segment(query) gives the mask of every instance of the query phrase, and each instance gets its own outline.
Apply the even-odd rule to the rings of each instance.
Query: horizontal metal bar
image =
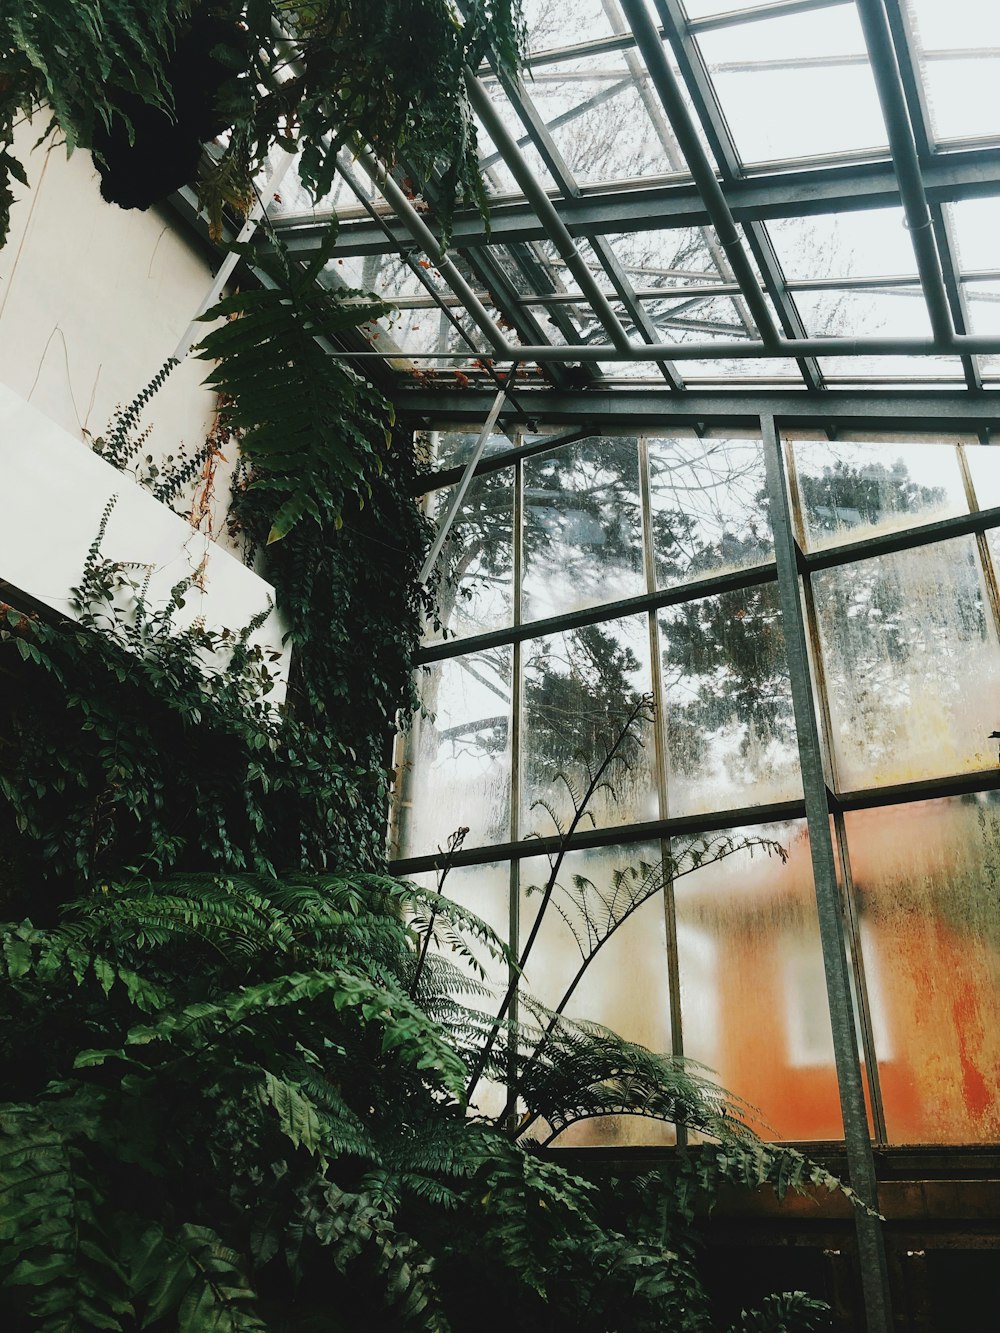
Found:
[[[523,417],[508,409],[508,420],[536,419],[552,425],[586,424],[597,430],[612,422],[624,429],[686,427],[699,423],[759,429],[759,414],[772,412],[783,426],[823,427],[828,421],[865,428],[957,431],[1000,426],[1000,390],[972,392],[885,390],[878,392],[829,389],[822,394],[809,394],[801,390],[758,390],[751,393],[737,387],[716,392],[689,389],[682,397],[654,386],[628,392],[599,390],[562,391],[520,388]],[[483,420],[493,399],[493,390],[483,387],[451,392],[434,386],[401,390],[396,399],[397,413],[402,420],[459,425]]]
[[[852,0],[773,0],[773,2],[739,10],[727,11],[687,21],[688,30],[695,34],[762,20],[784,17],[850,3]]]
[[[622,845],[674,836],[692,836],[804,818],[804,800],[789,801],[634,824],[582,830],[570,843],[575,850]],[[1000,768],[898,784],[861,789],[829,797],[830,804],[846,813],[892,805],[950,798],[982,791],[1000,790]],[[555,850],[558,844],[557,837],[545,837],[463,849],[451,859],[453,865],[472,865],[523,859]],[[445,853],[437,853],[398,859],[390,864],[391,873],[402,876],[439,869]]]
[[[421,665],[575,629],[594,624],[616,620],[715,595],[742,590],[774,581],[776,576],[774,562],[770,561],[757,566],[688,581],[673,587],[518,625],[463,639],[451,639],[418,648],[415,659]]]
[[[941,541],[986,531],[1000,526],[1000,508],[992,508],[883,534],[876,534],[859,541],[847,543],[818,551],[802,553],[801,562],[804,569],[817,571],[935,543]]]
[[[864,788],[831,795],[831,803],[843,812],[952,797],[983,791],[1000,790],[1000,767],[992,769],[963,773],[950,777],[920,780],[874,788]]]
[[[771,164],[770,168],[721,184],[724,197],[736,221],[810,215],[896,206],[900,203],[899,188],[890,159],[884,158],[874,161],[836,165]],[[710,217],[694,183],[675,179],[655,183],[616,182],[583,188],[578,198],[553,198],[553,204],[571,234],[579,236],[707,225]],[[995,147],[939,154],[921,166],[927,198],[935,202],[1000,194],[1000,156]],[[457,248],[546,239],[545,227],[527,200],[499,199],[492,204],[490,230],[488,237],[478,211],[462,210],[455,217],[452,244]],[[369,219],[342,219],[335,256],[389,253],[408,243],[409,234],[398,220],[388,219],[395,239],[390,243]],[[307,221],[275,219],[275,228],[295,253],[315,251],[327,234],[327,222],[310,217]]]
[[[622,349],[605,344],[519,345],[508,348],[503,358],[516,358],[526,364],[550,362],[616,362],[673,360],[774,359],[806,356],[841,357],[868,356],[956,356],[965,353],[980,355],[1000,355],[1000,334],[956,334],[946,341],[927,338],[883,337],[814,337],[798,339],[780,338],[768,343],[749,339],[733,339],[686,343],[633,343]],[[411,360],[468,360],[468,353],[404,351],[398,355]],[[383,357],[385,353],[373,352],[375,356]]]
[[[804,814],[804,801],[790,800],[776,803],[597,829],[583,828],[569,840],[568,846],[572,850],[615,845],[724,831],[731,828],[750,827],[802,818]],[[546,836],[493,845],[462,849],[447,859],[454,866],[482,864],[494,861],[519,860],[556,851],[562,843],[558,836]],[[439,853],[390,861],[390,873],[401,876],[439,869],[447,853]]]

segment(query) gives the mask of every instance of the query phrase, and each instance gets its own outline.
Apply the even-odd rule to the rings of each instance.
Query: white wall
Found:
[[[16,186],[10,235],[0,254],[0,488],[7,516],[0,528],[0,579],[63,614],[72,614],[68,590],[78,582],[107,498],[119,494],[103,548],[109,559],[147,564],[155,570],[149,600],[163,605],[172,586],[205,562],[205,590],[190,593],[184,615],[203,615],[209,626],[239,630],[274,597],[269,585],[227,552],[224,522],[233,457],[218,469],[208,517],[198,532],[135,482],[90,451],[89,440],[104,433],[115,406],[129,404],[171,355],[214,279],[210,262],[167,211],[130,212],[104,202],[89,154],[78,151],[68,160],[62,147],[33,147],[46,122],[41,115],[15,133],[15,151],[27,169],[32,188]],[[201,386],[209,365],[191,358],[178,367],[148,405],[140,423],[153,429],[142,451],[160,459],[186,445],[190,455],[202,445],[214,419],[215,396]],[[255,639],[280,650],[281,626],[273,614]],[[177,509],[187,513],[197,481]],[[287,653],[282,653],[281,674],[287,674]]]
[[[32,147],[45,126],[44,114],[15,133],[15,151],[28,171],[31,189],[16,184],[10,236],[0,255],[0,380],[65,430],[83,441],[104,433],[114,407],[130,403],[172,353],[212,282],[213,272],[203,253],[165,210],[127,211],[105,202],[99,195],[99,179],[87,151],[77,151],[67,160],[64,147]],[[213,420],[215,396],[201,385],[209,364],[191,358],[176,369],[151,403],[142,422],[154,427],[144,451],[158,457],[174,453],[182,442],[192,454],[203,442]],[[223,533],[230,470],[222,466],[216,478],[212,525],[216,537]]]
[[[74,616],[69,590],[79,583],[88,550],[96,535],[105,505],[112,496],[117,497],[100,551],[105,558],[145,566],[150,572],[148,599],[150,607],[164,607],[175,584],[197,573],[199,584],[189,590],[177,623],[187,625],[200,616],[209,629],[242,630],[256,614],[274,603],[273,588],[255,573],[152,497],[150,493],[85,447],[13,391],[0,384],[0,461],[5,517],[0,529],[0,579],[65,616]],[[251,639],[281,656],[274,668],[279,681],[270,697],[277,704],[283,697],[290,651],[281,649],[281,623],[274,612]],[[145,570],[129,571],[141,583]]]

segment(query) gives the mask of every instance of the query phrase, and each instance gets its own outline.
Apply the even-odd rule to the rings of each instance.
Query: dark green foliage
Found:
[[[0,246],[6,237],[12,200],[9,183],[11,177],[27,185],[21,166],[9,150],[15,121],[45,106],[51,114],[48,133],[59,129],[70,152],[77,146],[92,147],[97,137],[115,121],[127,137],[134,128],[122,104],[124,98],[170,115],[173,98],[164,70],[178,30],[191,9],[190,0],[48,0],[42,5],[25,0],[6,0],[0,12]]]
[[[69,147],[93,147],[98,157],[104,196],[128,207],[147,207],[192,177],[202,143],[230,127],[225,147],[208,166],[199,185],[214,235],[220,235],[225,204],[246,210],[254,196],[254,180],[277,142],[300,151],[299,176],[318,199],[330,190],[338,151],[360,136],[392,167],[403,157],[422,180],[436,176],[435,196],[446,233],[458,199],[470,199],[486,214],[485,192],[478,168],[475,127],[464,84],[464,69],[477,66],[489,48],[506,71],[515,71],[523,54],[524,29],[518,0],[471,0],[460,17],[446,0],[325,0],[318,4],[279,0],[132,3],[128,0],[59,0],[42,6],[11,0],[0,15],[0,245],[7,232],[11,176],[24,182],[19,164],[7,148],[14,120],[46,102]]]
[[[678,1062],[663,1062],[599,1029],[559,1024],[557,1040],[573,1047],[560,1075],[566,1092],[644,1070],[661,1095],[657,1111],[720,1138],[637,1186],[599,1187],[518,1138],[521,1129],[465,1118],[462,1090],[490,1015],[460,1001],[464,973],[434,951],[411,999],[421,937],[406,915],[435,918],[505,954],[487,927],[446,899],[381,877],[190,877],[103,885],[61,910],[59,923],[46,931],[24,921],[1,932],[7,1002],[0,1013],[0,1055],[9,1074],[10,1103],[0,1110],[0,1276],[16,1329],[176,1327],[184,1331],[335,1328],[492,1330],[511,1320],[526,1331],[697,1329],[709,1327],[694,1263],[693,1208],[725,1180],[787,1188],[837,1183],[796,1153],[758,1143],[720,1093]],[[530,1116],[548,1109],[533,1087],[520,1086]]]
[[[267,490],[278,503],[267,539],[270,543],[284,536],[304,515],[339,528],[346,496],[370,497],[391,439],[394,411],[381,394],[343,362],[329,356],[321,342],[385,313],[386,307],[360,292],[327,290],[318,282],[330,255],[326,244],[308,265],[298,266],[280,244],[271,255],[256,255],[257,266],[275,285],[261,289],[246,289],[221,301],[201,318],[208,321],[226,320],[203,339],[197,355],[216,364],[205,383],[225,396],[227,423],[241,432],[240,448],[256,490]]]
[[[268,702],[272,665],[243,632],[209,632],[197,621],[182,630],[176,622],[191,582],[177,584],[171,604],[153,613],[131,572],[101,559],[96,541],[78,595],[79,625],[50,623],[5,606],[0,615],[0,666],[4,681],[0,718],[0,846],[0,892],[12,903],[27,894],[34,910],[129,867],[157,874],[176,868],[268,871],[323,866],[339,861],[372,866],[382,863],[387,776],[380,747],[396,709],[407,704],[409,657],[418,619],[406,584],[386,591],[381,605],[393,621],[379,620],[376,591],[395,552],[343,531],[332,551],[303,523],[301,543],[288,546],[287,576],[300,600],[289,596],[293,635],[303,643],[291,702],[282,717]],[[418,541],[422,532],[410,501],[400,498],[389,472],[376,484],[366,520],[373,525],[403,510]],[[372,622],[371,641],[385,650],[375,669],[346,647]],[[319,648],[309,656],[306,611],[318,602],[328,618],[314,629]],[[225,667],[205,679],[201,665],[214,658]]]

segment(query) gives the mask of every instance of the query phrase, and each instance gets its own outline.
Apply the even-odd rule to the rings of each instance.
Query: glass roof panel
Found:
[[[839,336],[848,338],[863,337],[931,337],[931,327],[926,303],[919,286],[854,289],[836,288],[795,292],[794,299],[808,335],[815,337]]]
[[[557,187],[541,156],[526,134],[523,124],[497,81],[490,78],[483,83],[507,131],[518,144],[520,153],[534,176],[546,190],[556,191]],[[475,120],[480,164],[488,193],[495,195],[522,195],[522,191],[509,167],[499,153],[492,139],[477,116]]]
[[[603,0],[524,0],[523,7],[528,34],[529,51],[540,51],[613,35],[613,30]]]
[[[888,142],[856,7],[850,4],[707,31],[696,37],[743,163],[751,164],[788,159],[807,159],[849,152],[884,151]]]
[[[946,387],[953,384],[965,384],[961,363],[958,357],[930,356],[859,356],[819,357],[819,366],[828,384],[862,382],[875,387],[894,387],[902,384],[935,387],[936,383]]]
[[[672,173],[680,164],[670,159],[644,103],[643,94],[629,66],[641,63],[634,53],[609,52],[537,71],[526,84],[531,98],[575,178],[584,184]]]
[[[828,278],[883,277],[898,275],[917,275],[916,262],[902,207],[776,219],[765,224],[785,275],[790,281]]]
[[[937,141],[969,137],[1000,137],[1000,108],[995,91],[1000,81],[1000,7],[989,0],[908,0],[913,25],[916,59],[926,92],[932,134]]]
[[[964,199],[945,206],[955,240],[960,271],[964,273],[985,270],[1000,270],[1000,197],[988,197],[975,199]]]

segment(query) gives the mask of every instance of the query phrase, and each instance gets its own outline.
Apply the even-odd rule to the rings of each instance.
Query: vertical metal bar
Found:
[[[872,1124],[876,1141],[883,1144],[888,1142],[874,1033],[861,938],[860,923],[843,812],[838,810],[834,815],[834,833],[842,876],[844,900],[859,1014],[859,1022],[872,1115]]]
[[[683,1024],[681,1006],[674,884],[668,872],[670,861],[670,842],[666,838],[659,844],[663,879],[662,905],[664,916],[671,1043],[671,1054],[676,1057],[683,1056]],[[654,702],[654,739],[659,819],[665,820],[668,816],[667,759],[665,697],[661,667],[661,651],[657,610],[651,609],[649,613],[649,633],[652,689]],[[648,440],[644,435],[640,440],[640,475],[647,591],[653,593],[656,589],[655,551],[652,534],[652,511]],[[683,1124],[675,1126],[678,1146],[686,1146],[687,1130]]]
[[[1000,641],[1000,588],[998,584],[995,565],[985,532],[977,532],[975,537],[994,630]],[[964,446],[960,442],[957,447],[958,458],[967,500],[971,512],[978,512],[980,508]]]
[[[615,347],[621,352],[630,352],[630,341],[615,312],[577,249],[576,244],[559,214],[516,146],[485,89],[470,71],[466,72],[466,84],[471,103],[528,201],[535,210],[553,244],[573,275]]]
[[[505,403],[509,386],[517,366],[516,361],[511,368],[507,384],[497,394],[466,467],[462,477],[451,498],[448,509],[439,526],[438,530],[418,577],[420,583],[425,584],[432,571],[453,523],[459,511],[488,438]]]
[[[713,83],[678,0],[656,0],[656,6],[685,84],[717,162],[724,182],[738,179],[742,173],[742,165],[732,136],[720,107]],[[749,248],[761,272],[765,287],[773,302],[786,337],[801,338],[807,335],[793,297],[789,293],[781,267],[763,223],[759,221],[746,221],[744,230]],[[824,384],[817,359],[804,357],[797,360],[800,372],[811,389],[820,389]]]
[[[580,187],[551,136],[550,128],[541,117],[525,90],[521,79],[500,75],[500,83],[527,131],[527,140],[535,146],[563,195],[568,198],[580,198]],[[631,284],[605,237],[595,235],[588,238],[591,248],[604,268],[621,301],[629,318],[648,343],[658,342],[659,334],[645,309],[634,296]],[[669,362],[656,363],[661,374],[672,388],[679,391],[684,387],[680,375]]]
[[[518,638],[512,646],[511,766],[511,804],[510,827],[511,841],[516,843],[520,837],[521,766],[521,734],[523,701],[522,680],[522,643]],[[523,560],[523,484],[522,461],[517,459],[513,469],[512,555],[513,571],[513,625],[518,628],[521,623],[521,591]],[[508,942],[514,959],[520,954],[520,861],[515,858],[510,863],[509,890]],[[510,1089],[517,1086],[517,1042],[510,1049],[508,1076]],[[510,1023],[516,1027],[519,1017],[519,988],[515,985],[509,1010]],[[515,983],[515,968],[512,962],[508,969],[508,988]],[[508,1111],[516,1116],[516,1105],[510,1105]]]
[[[635,36],[651,80],[663,104],[675,136],[703,200],[709,216],[764,343],[772,345],[778,341],[778,333],[766,302],[743,247],[743,243],[715,171],[699,138],[692,118],[664,52],[660,35],[649,14],[645,0],[619,0]]]
[[[953,345],[954,331],[939,257],[931,225],[931,219],[912,126],[902,84],[901,75],[883,0],[856,0],[885,124],[906,221],[913,243],[918,270],[933,333],[941,352],[948,352]]]
[[[762,415],[761,423],[775,546],[779,596],[790,675],[819,923],[850,1180],[864,1206],[878,1210],[877,1182],[856,1044],[850,974],[846,954],[844,925],[830,825],[830,812],[823,770],[821,742],[811,685],[806,638],[800,599],[792,525],[784,477],[784,464],[773,415]],[[891,1303],[884,1240],[879,1219],[857,1208],[855,1221],[868,1333],[890,1333],[892,1326]]]

